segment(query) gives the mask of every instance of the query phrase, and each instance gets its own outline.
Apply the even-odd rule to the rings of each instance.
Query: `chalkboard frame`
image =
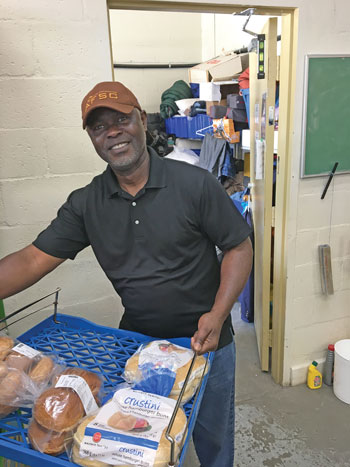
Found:
[[[322,177],[330,175],[331,170],[319,173],[310,174],[305,172],[306,156],[307,158],[306,151],[307,127],[308,96],[309,80],[309,65],[310,61],[314,58],[350,58],[350,54],[309,54],[305,56],[304,79],[303,102],[302,127],[301,152],[301,165],[300,178],[307,178]],[[335,175],[350,173],[350,170],[336,170]]]

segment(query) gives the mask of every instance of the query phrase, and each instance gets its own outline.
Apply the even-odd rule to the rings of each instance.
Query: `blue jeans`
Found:
[[[193,439],[197,455],[200,461],[201,467],[233,467],[234,459],[235,403],[235,364],[236,354],[234,341],[217,351],[216,351],[196,422],[193,433]]]

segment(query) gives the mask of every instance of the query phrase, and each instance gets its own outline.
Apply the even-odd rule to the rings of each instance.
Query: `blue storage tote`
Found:
[[[193,117],[186,117],[178,116],[169,118],[165,120],[165,125],[167,134],[173,134],[177,137],[181,138],[196,139],[200,139],[204,137],[205,132],[201,135],[197,135],[197,131],[207,127],[212,124],[212,119],[208,115],[204,114],[199,114]]]
[[[175,116],[177,117],[172,117],[165,120],[165,126],[167,135],[168,134],[173,134],[177,137],[182,138],[188,138],[188,126],[187,117],[185,116]]]

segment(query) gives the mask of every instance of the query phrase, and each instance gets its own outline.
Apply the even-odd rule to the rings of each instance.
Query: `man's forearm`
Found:
[[[220,285],[213,305],[211,311],[201,316],[198,322],[198,328],[191,340],[192,347],[197,353],[202,354],[208,351],[212,351],[216,349],[218,345],[222,326],[224,322],[231,310],[233,305],[242,291],[251,271],[253,253],[250,239],[247,239],[236,247],[225,252],[221,266],[221,272]]]
[[[225,252],[223,258],[221,265],[220,285],[211,312],[217,316],[217,319],[223,323],[227,317],[231,310],[233,305],[237,300],[245,285],[249,277],[251,271],[253,256],[253,252],[251,242],[248,237],[246,240],[236,247]]]
[[[53,257],[39,250],[31,244],[23,249],[9,255],[0,260],[0,299],[6,298],[23,290],[34,284],[64,261],[63,259]]]

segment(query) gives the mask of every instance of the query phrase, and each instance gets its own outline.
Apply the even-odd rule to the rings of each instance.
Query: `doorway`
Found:
[[[264,296],[268,298],[269,305],[267,313],[265,304],[264,311],[259,297],[255,297],[255,312],[260,324],[256,331],[262,370],[267,371],[271,370],[272,377],[276,382],[281,383],[283,379],[283,368],[286,276],[286,241],[285,237],[288,203],[291,144],[290,136],[293,111],[295,71],[295,64],[297,28],[297,10],[292,8],[268,7],[257,7],[254,15],[281,17],[282,29],[280,67],[280,84],[279,95],[280,109],[278,135],[279,133],[276,167],[275,206],[271,213],[274,231],[272,263],[266,267],[266,258],[271,257],[270,251],[271,246],[262,252],[265,258],[261,264],[265,275],[270,275],[270,269],[272,265],[273,287],[271,291],[264,289]],[[214,18],[213,28],[218,27],[215,23],[215,15],[223,15],[227,16],[241,12],[244,7],[235,5],[211,4],[201,4],[188,2],[144,1],[120,1],[108,0],[108,8],[113,15],[117,9],[122,15],[125,10],[132,10],[136,16],[138,10],[144,14],[159,15],[163,12],[167,12],[207,14]],[[186,67],[202,60],[183,52],[182,57],[186,58],[183,62],[182,76],[187,72]],[[211,57],[216,56],[218,44],[212,44],[207,47],[212,51]],[[163,88],[157,87],[157,80],[152,79],[155,92],[160,93]],[[167,26],[176,32],[176,25],[171,22]],[[229,35],[233,32],[228,29],[224,33]],[[123,80],[120,76],[122,72],[118,70],[118,79]],[[140,84],[140,71],[136,78]],[[140,50],[144,44],[140,43]],[[113,41],[111,37],[111,50]],[[140,33],[141,42],[143,36]],[[134,88],[130,82],[130,87]]]

